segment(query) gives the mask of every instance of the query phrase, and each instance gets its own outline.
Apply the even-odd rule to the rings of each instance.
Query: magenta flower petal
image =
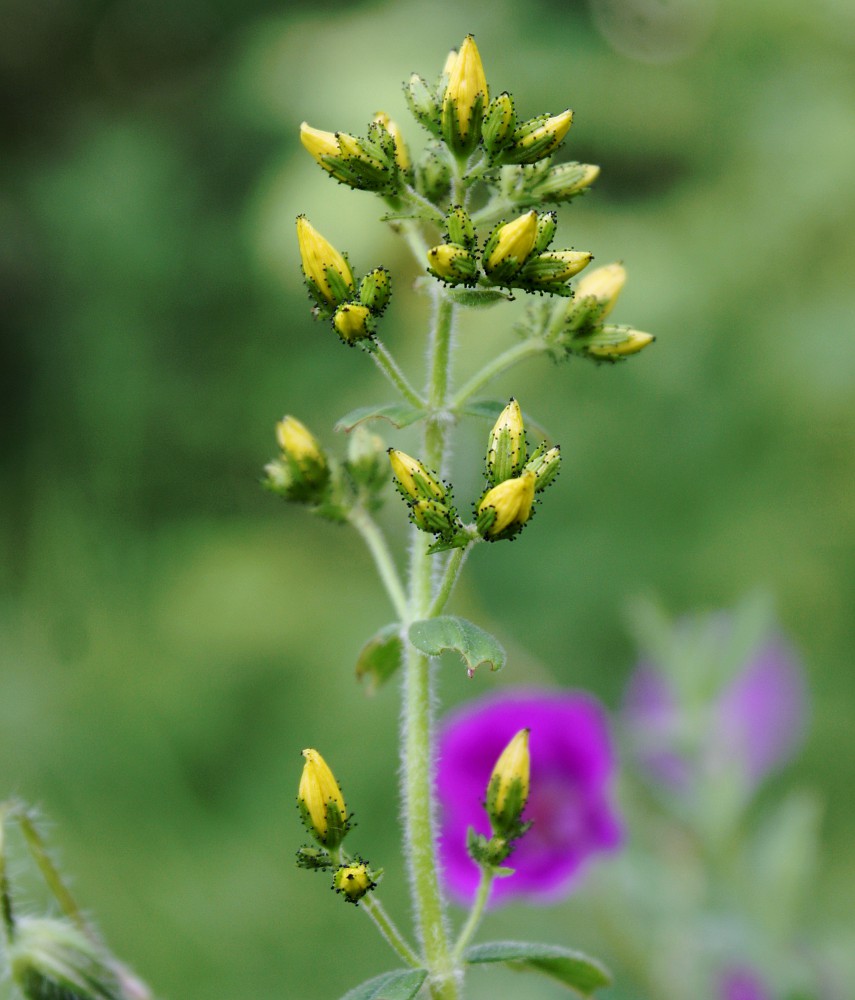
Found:
[[[739,967],[727,970],[719,977],[718,986],[718,994],[719,1000],[773,1000],[772,995],[763,982],[751,969]]]
[[[647,661],[639,665],[630,679],[625,694],[623,716],[638,765],[656,783],[677,793],[688,793],[702,781],[715,780],[731,771],[739,776],[749,794],[767,775],[783,766],[794,754],[803,741],[807,708],[807,695],[802,669],[792,648],[780,637],[770,636],[737,672],[717,691],[713,690],[701,712],[698,705],[681,703],[674,683],[660,667]],[[723,656],[729,639],[729,630],[724,628],[721,637]]]
[[[478,884],[480,871],[465,850],[468,827],[489,836],[491,827],[482,803],[493,766],[507,743],[522,728],[530,728],[531,788],[523,819],[534,824],[518,843],[507,865],[515,869],[515,875],[495,881],[493,902],[519,897],[542,901],[558,899],[567,892],[579,871],[594,854],[615,849],[621,842],[621,827],[610,799],[615,760],[603,708],[588,694],[513,689],[468,703],[447,716],[440,726],[437,789],[440,808],[440,854],[445,882],[453,896],[465,904],[472,900]]]

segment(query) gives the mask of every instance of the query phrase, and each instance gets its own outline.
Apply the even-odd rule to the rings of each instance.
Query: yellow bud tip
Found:
[[[304,425],[293,416],[286,415],[276,426],[276,437],[282,451],[294,458],[298,463],[303,460],[322,461],[323,457],[317,441]]]
[[[322,156],[339,156],[338,142],[335,134],[313,128],[304,121],[300,127],[300,138],[303,145],[310,154],[326,169],[330,169],[328,165],[323,161]]]
[[[535,494],[536,474],[531,470],[526,470],[519,477],[506,480],[488,491],[479,505],[478,514],[491,507],[495,510],[495,518],[486,533],[492,537],[500,534],[508,528],[516,524],[523,525],[530,519]]]
[[[340,815],[342,823],[347,822],[346,809],[341,791],[330,769],[318,751],[307,747],[302,752],[305,762],[298,790],[298,798],[305,808],[317,836],[322,840],[326,838],[328,830],[327,805],[331,804],[336,807]]]
[[[444,98],[444,105],[451,103],[455,109],[460,136],[464,138],[468,135],[474,107],[479,96],[482,100],[482,107],[488,103],[488,87],[480,55],[472,35],[468,35],[464,40],[457,55],[449,69],[448,82]]]
[[[336,298],[332,290],[327,273],[330,269],[340,274],[349,289],[354,290],[354,282],[351,270],[344,258],[309,222],[306,217],[301,215],[296,220],[298,243],[304,274],[318,289],[331,305],[336,303]]]
[[[485,263],[485,267],[489,270],[494,269],[510,257],[514,257],[521,266],[531,253],[536,240],[538,227],[538,213],[533,210],[506,224],[499,231],[496,244]]]
[[[427,255],[430,268],[439,276],[451,280],[455,279],[457,275],[454,266],[454,262],[458,257],[467,255],[467,251],[461,247],[448,244],[441,244],[430,249]]]
[[[511,443],[511,463],[516,465],[521,457],[524,440],[524,424],[521,409],[516,399],[512,398],[500,414],[492,430],[490,437],[491,444],[497,440],[503,430],[507,430],[509,434]]]
[[[340,867],[336,872],[333,883],[336,891],[343,894],[351,901],[355,903],[375,886],[368,867],[365,863],[355,863],[350,865]]]
[[[444,63],[441,75],[447,78],[449,77],[458,58],[458,49],[451,49],[448,54]]]
[[[587,251],[583,252],[568,250],[557,250],[543,256],[564,263],[564,268],[552,276],[552,280],[559,281],[567,280],[582,271],[593,260],[593,254]]]
[[[523,802],[528,798],[530,783],[529,729],[521,729],[511,740],[502,752],[493,769],[493,777],[498,779],[498,789],[495,801],[495,811],[501,814],[510,787],[514,781],[519,781],[521,785]]]
[[[620,263],[613,263],[594,270],[587,274],[575,287],[575,292],[577,300],[588,297],[594,298],[605,306],[599,317],[604,318],[612,309],[626,281],[627,276],[625,268]]]
[[[588,348],[588,352],[595,357],[604,358],[625,357],[639,352],[654,341],[655,337],[648,333],[628,328],[618,342],[611,344],[600,344],[592,343]]]
[[[363,339],[370,334],[366,324],[371,311],[365,306],[360,304],[348,303],[339,307],[334,314],[333,321],[334,327],[341,338],[349,343],[358,340]]]
[[[424,488],[416,481],[417,476],[432,495],[438,499],[443,499],[444,493],[441,486],[428,472],[422,463],[403,452],[394,448],[390,448],[388,453],[393,472],[404,491],[413,499],[424,498]]]

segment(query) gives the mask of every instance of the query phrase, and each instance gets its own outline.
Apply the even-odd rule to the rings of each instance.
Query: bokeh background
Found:
[[[404,912],[404,876],[396,835],[396,690],[367,699],[352,678],[360,642],[392,617],[357,538],[281,503],[257,486],[279,416],[294,412],[335,449],[334,420],[356,405],[392,398],[368,359],[311,321],[298,267],[292,219],[302,211],[363,269],[383,262],[395,272],[398,291],[383,330],[405,363],[419,368],[425,304],[407,290],[415,270],[381,222],[373,196],[335,186],[298,147],[299,122],[359,133],[378,108],[405,122],[401,83],[414,70],[433,77],[450,47],[474,31],[493,87],[512,90],[524,115],[573,107],[577,115],[565,155],[604,167],[593,193],[562,212],[561,244],[592,249],[600,263],[623,259],[631,275],[615,318],[657,333],[657,345],[622,367],[533,363],[492,387],[497,399],[515,393],[564,446],[565,472],[522,541],[476,551],[455,608],[497,633],[512,654],[504,676],[467,678],[453,661],[443,670],[443,699],[450,704],[503,684],[542,682],[591,689],[614,708],[636,655],[624,612],[633,596],[653,597],[672,613],[731,605],[756,586],[774,595],[780,621],[803,655],[813,695],[813,719],[805,753],[780,781],[815,787],[825,804],[822,863],[804,919],[816,928],[846,919],[855,886],[852,714],[855,697],[855,332],[852,327],[855,212],[855,9],[848,0],[743,4],[734,0],[647,0],[319,3],[207,0],[4,0],[0,14],[4,150],[0,167],[0,284],[5,331],[0,350],[0,790],[40,805],[82,902],[97,916],[111,944],[169,999],[329,998],[395,963],[366,921],[291,862],[302,835],[293,803],[302,746],[317,745],[333,763],[359,818],[359,845],[388,871],[383,893],[393,911]],[[548,911],[513,907],[490,916],[492,934],[597,943],[573,898]],[[510,342],[513,313],[496,309],[462,330],[462,364]],[[475,484],[485,427],[465,432],[457,457],[459,482]],[[394,538],[403,538],[403,510],[393,501],[384,516]],[[557,988],[531,983],[527,997],[558,996]]]

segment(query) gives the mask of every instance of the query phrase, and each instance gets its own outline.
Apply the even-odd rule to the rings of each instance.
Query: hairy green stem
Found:
[[[372,556],[379,575],[398,616],[402,621],[407,619],[409,611],[409,602],[383,533],[371,516],[363,507],[358,506],[351,509],[348,514],[348,520],[359,532],[366,544]]]
[[[439,583],[435,597],[428,613],[427,617],[432,618],[441,614],[451,594],[462,569],[463,565],[468,554],[477,539],[473,538],[465,547],[454,549],[447,561],[443,575]]]
[[[11,943],[15,936],[16,928],[6,867],[5,832],[6,817],[13,812],[14,806],[4,805],[0,810],[0,914],[7,943]]]
[[[422,968],[422,962],[418,955],[413,951],[405,940],[379,900],[367,894],[359,904],[373,922],[387,942],[405,963],[415,968]]]
[[[458,964],[462,959],[463,953],[480,925],[492,888],[495,877],[494,870],[488,866],[482,866],[479,884],[475,900],[466,923],[462,928],[454,949],[454,956]]]
[[[63,914],[88,936],[94,940],[95,936],[93,931],[64,882],[61,875],[48,854],[47,848],[32,819],[26,810],[22,809],[15,814],[31,855],[54,898],[57,902]]]
[[[407,402],[419,409],[425,408],[425,401],[412,386],[388,349],[380,340],[376,338],[372,341],[360,341],[363,348],[372,358],[379,369]]]
[[[450,407],[451,411],[457,411],[465,402],[493,379],[521,361],[545,352],[549,347],[546,341],[540,338],[526,340],[513,346],[495,357],[482,369],[470,378],[457,392],[451,402]]]
[[[445,904],[438,877],[434,815],[432,724],[433,685],[431,660],[410,645],[404,663],[403,750],[403,791],[406,842],[409,849],[409,867],[417,925],[430,975],[429,986],[433,1000],[459,1000],[459,975],[451,954],[445,911]],[[447,421],[446,413],[454,306],[437,287],[435,294],[435,309],[430,340],[428,391],[430,411],[424,427],[423,456],[428,466],[441,470],[445,460]],[[433,557],[428,554],[428,542],[423,533],[413,527],[410,574],[410,609],[413,619],[428,616],[433,604]]]

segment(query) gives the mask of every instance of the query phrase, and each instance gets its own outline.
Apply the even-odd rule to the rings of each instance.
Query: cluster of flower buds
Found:
[[[345,858],[340,846],[352,826],[341,790],[331,770],[317,750],[308,748],[301,751],[305,761],[298,789],[297,805],[305,827],[319,846],[302,846],[297,853],[297,865],[303,869],[333,871],[332,889],[344,896],[345,900],[355,904],[377,885],[377,880],[382,873],[372,869],[363,857]]]
[[[300,131],[301,142],[306,149],[331,176],[350,187],[393,196],[411,177],[411,167],[408,149],[398,126],[386,113],[379,112],[368,126],[367,137],[357,137],[341,132],[329,132],[316,129],[303,122]]]
[[[556,230],[556,215],[551,212],[538,214],[534,209],[512,221],[498,223],[490,233],[479,258],[475,230],[471,219],[462,207],[456,205],[446,216],[445,242],[430,249],[428,253],[428,269],[434,276],[451,285],[462,284],[471,287],[477,284],[490,287],[520,288],[527,291],[572,296],[568,281],[586,267],[593,258],[588,251],[548,250]]]
[[[596,269],[585,276],[575,288],[575,297],[565,312],[559,336],[559,342],[568,353],[585,356],[598,361],[616,362],[640,351],[656,339],[650,334],[624,325],[604,324],[604,320],[611,312],[626,281],[626,272],[622,265],[615,263]]]
[[[490,821],[492,836],[488,838],[470,829],[467,841],[469,855],[480,865],[495,868],[502,865],[512,852],[516,841],[530,828],[531,823],[523,822],[521,817],[529,797],[530,775],[529,729],[521,729],[510,741],[497,760],[487,786],[485,806]]]
[[[303,503],[318,504],[326,497],[330,481],[330,469],[327,456],[309,430],[295,417],[287,415],[276,426],[276,436],[280,449],[280,456],[265,467],[265,486],[289,500]]]
[[[297,218],[297,236],[303,271],[310,295],[315,304],[314,311],[316,316],[331,319],[333,327],[341,339],[350,346],[374,335],[376,320],[385,310],[391,298],[391,279],[388,271],[382,267],[375,268],[362,278],[358,287],[352,270],[346,258],[331,244],[302,215]]]
[[[383,502],[382,495],[387,483],[386,448],[383,439],[360,425],[351,430],[345,461],[341,464],[328,456],[308,429],[295,417],[287,415],[276,426],[276,436],[280,449],[280,455],[266,465],[263,483],[268,489],[289,501],[308,504],[314,512],[332,520],[345,520],[350,509],[359,504],[368,510],[376,510]]]
[[[432,548],[432,552],[467,544],[469,539],[452,503],[450,486],[442,482],[418,460],[397,449],[390,448],[388,453],[397,488],[408,505],[412,522],[421,530],[437,536],[437,542]]]
[[[557,476],[560,465],[560,448],[556,446],[549,448],[543,443],[529,456],[522,414],[518,401],[511,399],[500,415],[490,433],[486,459],[488,487],[477,504],[475,514],[477,530],[481,536],[490,541],[514,538],[533,516],[535,496],[544,490]]]

